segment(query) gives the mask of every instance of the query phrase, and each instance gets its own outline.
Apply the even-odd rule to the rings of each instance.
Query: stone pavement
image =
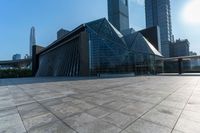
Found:
[[[43,78],[6,79],[0,79],[0,133],[76,133],[200,133],[200,77],[196,76],[143,76],[139,77],[92,79]]]

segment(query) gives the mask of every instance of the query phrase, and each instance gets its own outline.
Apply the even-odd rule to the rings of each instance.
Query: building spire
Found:
[[[30,36],[30,51],[29,56],[32,57],[32,46],[35,45],[36,45],[35,32],[35,27],[31,27]]]

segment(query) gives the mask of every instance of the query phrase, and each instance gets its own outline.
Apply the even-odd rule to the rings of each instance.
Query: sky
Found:
[[[75,28],[81,24],[87,22],[97,19],[105,17],[107,18],[107,0],[0,0],[0,60],[8,60],[12,59],[12,55],[17,54],[21,54],[23,59],[25,54],[29,54],[29,47],[30,29],[33,25],[36,30],[36,40],[37,44],[43,46],[47,46],[51,43],[56,39],[56,32],[61,28],[71,30]],[[181,38],[182,39],[188,39],[190,42],[190,49],[200,54],[200,14],[200,0],[171,0],[172,16],[172,22],[173,34],[175,35],[175,39]],[[130,26],[131,27],[137,30],[145,29],[145,17],[144,0],[129,0],[129,4]]]

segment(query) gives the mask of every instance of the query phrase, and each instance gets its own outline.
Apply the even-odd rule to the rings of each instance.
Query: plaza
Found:
[[[196,133],[200,132],[200,76],[139,76],[137,77],[100,78],[68,78],[64,77],[38,78],[6,79],[0,79],[0,132],[13,133],[56,133],[54,132],[61,133]]]

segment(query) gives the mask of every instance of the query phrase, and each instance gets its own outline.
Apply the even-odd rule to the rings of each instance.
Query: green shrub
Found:
[[[0,70],[0,78],[14,78],[27,77],[31,77],[32,75],[32,70],[28,69],[7,69],[5,70]]]

